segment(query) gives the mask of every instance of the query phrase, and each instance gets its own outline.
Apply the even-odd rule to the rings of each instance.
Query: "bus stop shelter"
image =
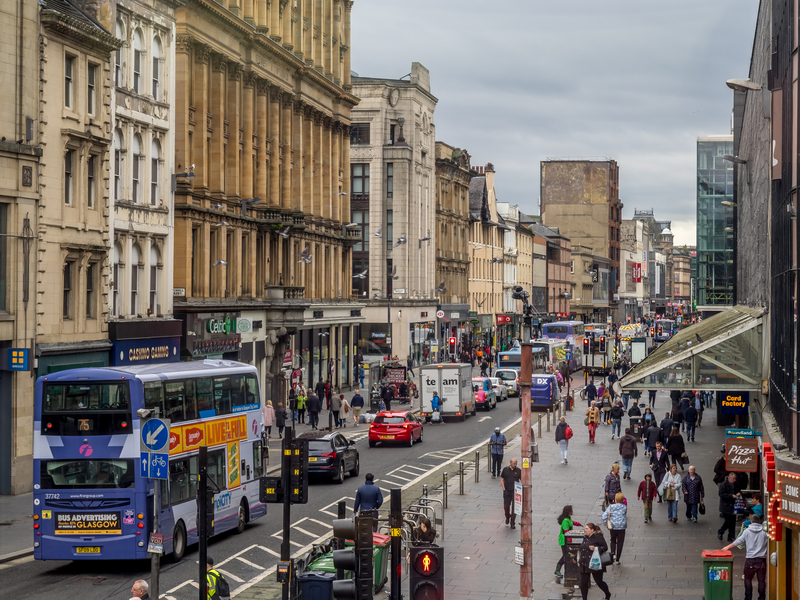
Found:
[[[628,372],[620,381],[622,389],[708,390],[718,392],[748,392],[761,393],[763,354],[763,310],[737,305],[679,331],[656,349]]]

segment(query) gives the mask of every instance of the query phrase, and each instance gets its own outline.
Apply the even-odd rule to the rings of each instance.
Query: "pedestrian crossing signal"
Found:
[[[435,547],[411,547],[410,552],[410,562],[412,567],[409,576],[409,590],[411,600],[444,600],[444,548]]]

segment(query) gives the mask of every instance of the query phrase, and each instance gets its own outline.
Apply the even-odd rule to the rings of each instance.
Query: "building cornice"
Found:
[[[101,30],[96,26],[63,14],[51,9],[43,9],[40,13],[41,24],[46,30],[81,42],[91,48],[107,53],[117,50],[123,45],[123,41],[116,38],[112,35]]]

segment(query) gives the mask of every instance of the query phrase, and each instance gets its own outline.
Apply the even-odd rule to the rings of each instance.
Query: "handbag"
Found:
[[[606,523],[607,529],[612,530],[613,530],[613,526],[611,521],[610,514],[606,521]]]
[[[584,425],[587,426],[588,426],[590,422],[590,418],[591,417],[587,416],[586,417],[584,420]]]
[[[735,499],[734,506],[734,511],[737,515],[738,514],[744,513],[746,507],[745,506],[745,502],[743,498],[740,497]]]
[[[675,491],[673,488],[669,487],[665,489],[665,494],[664,496],[667,501],[674,501],[675,499]]]
[[[706,511],[704,503],[701,502],[699,505],[698,510],[700,515],[705,515]]]
[[[600,559],[602,567],[603,566],[607,566],[611,565],[613,561],[612,562],[611,554],[608,552],[604,552],[600,554]]]

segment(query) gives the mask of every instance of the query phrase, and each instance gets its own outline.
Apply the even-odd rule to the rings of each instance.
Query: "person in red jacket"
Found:
[[[656,495],[656,486],[652,479],[652,475],[648,473],[639,485],[637,493],[637,498],[643,502],[644,512],[644,522],[648,523],[652,521],[652,502]]]

